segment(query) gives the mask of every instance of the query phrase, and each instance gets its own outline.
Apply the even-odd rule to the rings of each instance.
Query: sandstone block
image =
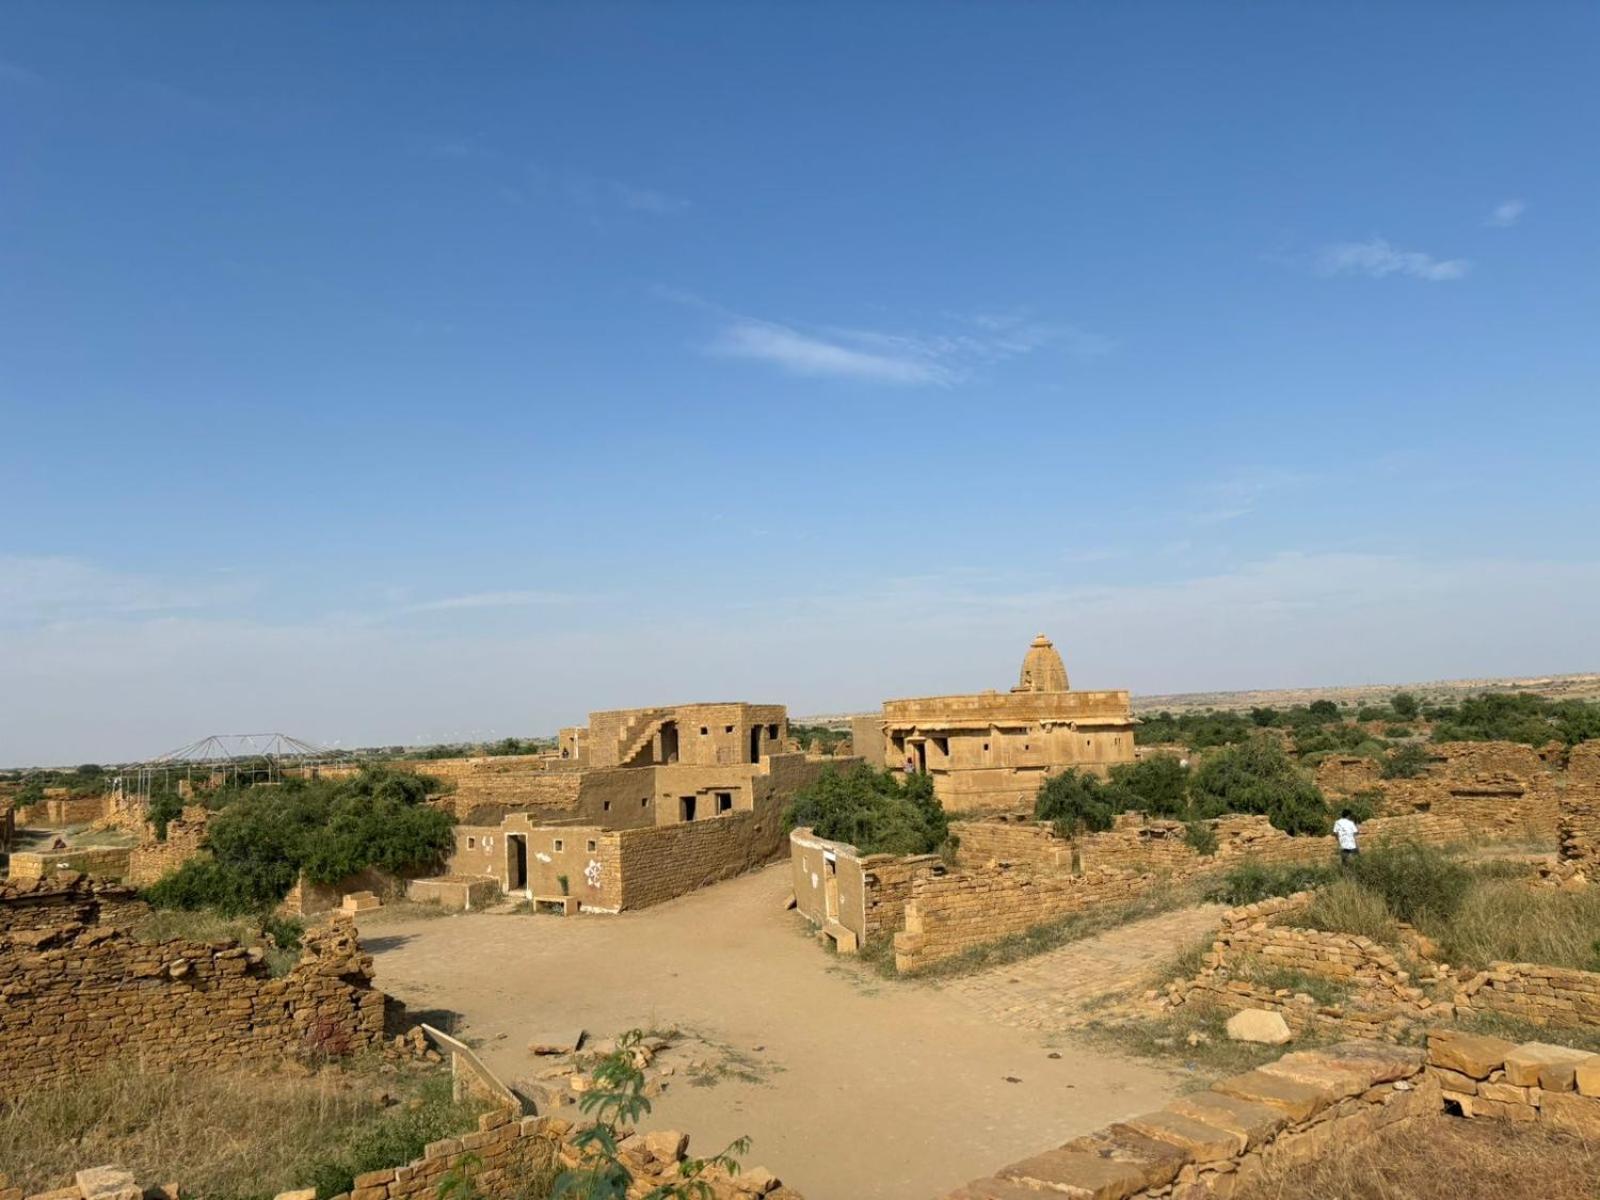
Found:
[[[1296,1122],[1306,1120],[1326,1108],[1338,1098],[1338,1094],[1329,1088],[1258,1070],[1213,1084],[1212,1091],[1280,1109]]]
[[[1243,1138],[1247,1149],[1258,1146],[1270,1138],[1288,1123],[1288,1117],[1279,1109],[1215,1092],[1203,1092],[1177,1098],[1168,1104],[1167,1110],[1228,1131]]]
[[[1501,1039],[1452,1031],[1437,1031],[1430,1036],[1428,1046],[1428,1063],[1456,1071],[1475,1079],[1485,1079],[1504,1064],[1506,1054],[1514,1049],[1514,1045]]]
[[[1204,1163],[1225,1160],[1247,1149],[1247,1138],[1242,1134],[1212,1125],[1179,1113],[1162,1110],[1131,1118],[1123,1123],[1142,1135],[1174,1145],[1194,1163]]]
[[[1575,1070],[1575,1082],[1578,1093],[1586,1097],[1600,1097],[1600,1055],[1596,1055],[1577,1066]]]
[[[1103,1158],[1089,1152],[1059,1150],[1047,1151],[1004,1168],[1000,1174],[1002,1180],[1035,1185],[1015,1194],[1037,1200],[1039,1189],[1064,1193],[1078,1200],[1122,1200],[1147,1188],[1147,1170],[1144,1164]],[[996,1193],[997,1200],[1011,1200],[1013,1193]],[[990,1193],[978,1191],[972,1195],[988,1200]],[[1172,1177],[1176,1175],[1177,1167],[1173,1166]]]
[[[1515,1048],[1506,1055],[1505,1066],[1507,1082],[1520,1086],[1542,1086],[1554,1091],[1568,1091],[1572,1089],[1577,1066],[1594,1056],[1586,1052],[1544,1043],[1530,1042]]]
[[[1600,1140],[1600,1101],[1585,1096],[1568,1093],[1547,1093],[1542,1099],[1541,1112],[1545,1120],[1558,1127],[1565,1129],[1591,1141]]]
[[[138,1185],[132,1172],[114,1165],[105,1165],[76,1172],[74,1177],[77,1188],[84,1200],[142,1200],[143,1189]]]
[[[1256,1009],[1244,1009],[1234,1014],[1226,1023],[1226,1034],[1231,1040],[1272,1045],[1280,1045],[1289,1042],[1293,1035],[1282,1015],[1275,1011]]]

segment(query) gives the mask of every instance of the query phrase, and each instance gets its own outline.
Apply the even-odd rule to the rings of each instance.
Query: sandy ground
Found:
[[[633,1028],[681,1026],[758,1064],[759,1083],[726,1077],[706,1088],[675,1077],[645,1126],[689,1131],[692,1149],[708,1154],[742,1133],[754,1139],[746,1163],[766,1166],[812,1200],[930,1200],[977,1176],[1106,1123],[1158,1107],[1177,1089],[1171,1073],[1003,1025],[938,987],[885,981],[822,951],[781,903],[789,888],[788,866],[784,864],[641,912],[560,918],[490,914],[420,917],[376,914],[363,922],[363,941],[376,958],[377,983],[416,1012],[432,1011],[477,1045],[489,1066],[509,1081],[533,1075],[544,1064],[525,1050],[530,1036],[577,1025],[602,1038]]]

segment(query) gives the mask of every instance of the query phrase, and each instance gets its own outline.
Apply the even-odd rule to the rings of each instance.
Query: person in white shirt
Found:
[[[1345,808],[1333,826],[1333,832],[1338,842],[1341,862],[1346,862],[1360,853],[1357,840],[1358,827],[1349,810]]]

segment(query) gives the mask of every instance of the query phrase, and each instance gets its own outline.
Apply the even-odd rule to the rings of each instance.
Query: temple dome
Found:
[[[1020,692],[1063,692],[1069,690],[1068,678],[1062,658],[1045,634],[1039,634],[1032,642],[1024,657],[1019,684],[1013,691]]]

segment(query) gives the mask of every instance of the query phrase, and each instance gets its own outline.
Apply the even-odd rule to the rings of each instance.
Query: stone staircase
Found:
[[[619,735],[618,744],[622,748],[616,761],[619,766],[636,765],[635,760],[646,752],[663,723],[673,715],[671,709],[652,709],[642,711],[632,719]]]

